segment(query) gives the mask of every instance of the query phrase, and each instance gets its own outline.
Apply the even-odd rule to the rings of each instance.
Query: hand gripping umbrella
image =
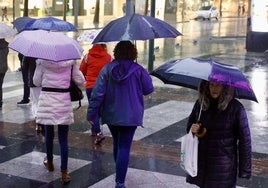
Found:
[[[146,40],[158,38],[174,38],[182,34],[169,24],[159,19],[153,17],[136,14],[128,15],[112,21],[102,29],[102,30],[96,37],[92,43],[107,42],[119,41],[130,40]]]
[[[68,60],[80,59],[83,51],[83,49],[77,41],[67,36],[62,33],[56,32],[52,32],[41,30],[34,30],[32,31],[24,31],[18,34],[9,44],[9,48],[10,48],[24,55],[25,56],[54,61],[57,62],[61,61]]]
[[[197,90],[201,80],[205,80],[219,83],[227,85],[234,87],[235,91],[235,97],[238,98],[251,100],[257,102],[256,96],[255,95],[248,80],[238,68],[234,66],[220,63],[210,59],[185,58],[180,60],[172,60],[164,64],[151,72],[151,75],[155,76],[161,80],[165,83],[170,84],[181,86]]]

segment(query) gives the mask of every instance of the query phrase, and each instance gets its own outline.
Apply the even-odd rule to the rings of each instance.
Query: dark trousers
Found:
[[[113,154],[116,167],[116,177],[115,179],[116,183],[124,183],[125,181],[127,171],[129,162],[130,154],[131,147],[133,139],[137,126],[118,126],[108,125],[108,126],[113,138]]]
[[[3,89],[2,88],[5,75],[5,73],[0,73],[0,106],[2,106],[3,98]]]
[[[28,73],[27,69],[24,69],[22,65],[21,69],[23,82],[24,86],[23,97],[23,101],[28,102],[29,102],[30,92],[29,82]]]
[[[91,131],[97,133],[101,132],[100,125],[100,117],[98,113],[98,116],[94,117],[96,118],[92,120],[94,124],[91,128]],[[87,88],[86,91],[87,96],[88,100],[88,105],[90,100],[90,99],[93,88]]]
[[[68,136],[69,126],[67,125],[58,125],[58,138],[60,146],[61,160],[61,167],[60,165],[61,170],[67,170],[68,162]],[[45,129],[45,138],[46,148],[47,160],[49,161],[53,161],[53,149],[54,131],[54,125],[44,125]]]

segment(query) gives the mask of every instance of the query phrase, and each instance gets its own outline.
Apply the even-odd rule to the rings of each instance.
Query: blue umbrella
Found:
[[[73,31],[77,32],[78,31],[76,27],[72,24],[66,21],[52,17],[44,17],[46,18],[41,18],[34,20],[28,22],[23,29],[24,30],[35,30],[37,29],[51,31]]]
[[[34,18],[26,17],[19,17],[15,19],[12,23],[17,30],[18,32],[22,32],[24,29],[25,25],[31,21],[35,20]]]
[[[248,99],[257,102],[256,96],[255,95],[248,80],[238,68],[234,66],[220,63],[210,59],[185,58],[178,60],[172,60],[162,65],[156,69],[151,72],[151,75],[155,76],[167,84],[171,84],[185,87],[198,90],[199,84],[202,79],[203,80],[220,83],[234,87],[235,91],[235,97],[243,99]]]
[[[107,42],[117,41],[130,40],[146,40],[158,38],[174,38],[182,34],[169,24],[159,19],[153,17],[136,14],[128,15],[112,21],[102,29],[102,30],[96,37],[92,43]]]

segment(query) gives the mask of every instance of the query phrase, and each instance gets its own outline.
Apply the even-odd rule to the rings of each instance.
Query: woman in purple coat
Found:
[[[125,188],[124,184],[128,166],[131,146],[135,131],[138,126],[142,126],[143,122],[144,106],[143,96],[152,93],[154,89],[151,78],[147,71],[144,68],[134,61],[137,57],[137,48],[129,41],[121,41],[116,46],[114,50],[114,61],[104,66],[100,73],[93,89],[88,109],[88,121],[92,124],[94,119],[98,114],[99,110],[101,110],[102,123],[107,124],[113,138],[113,153],[116,166],[116,175],[115,180],[116,184],[116,188]]]
[[[190,115],[188,120],[187,133],[191,130],[194,135],[203,131],[206,127],[206,133],[203,137],[199,138],[198,155],[198,175],[194,177],[187,175],[186,181],[202,188],[235,188],[236,186],[237,177],[250,179],[251,175],[251,157],[252,153],[251,148],[251,139],[247,116],[246,112],[242,104],[234,98],[234,88],[229,86],[213,82],[201,81],[199,89],[199,98],[196,102]],[[202,110],[199,123],[197,121],[201,103],[202,105]]]

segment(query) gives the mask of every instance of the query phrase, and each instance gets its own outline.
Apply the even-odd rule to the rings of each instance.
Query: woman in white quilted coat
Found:
[[[58,137],[60,146],[61,156],[61,170],[62,180],[61,178],[63,184],[69,183],[71,179],[67,172],[68,162],[68,133],[70,124],[74,123],[73,112],[70,95],[69,92],[47,91],[43,90],[41,92],[39,97],[37,113],[36,119],[36,123],[44,125],[45,129],[46,155],[44,162],[45,167],[50,171],[54,171],[53,156],[53,148],[54,130],[54,126],[58,126]],[[72,69],[72,78],[74,82],[78,85],[84,85],[85,81],[83,74],[79,70],[74,60],[58,62],[49,61],[45,60],[37,59],[36,62],[36,68],[33,79],[33,83],[37,86],[44,88],[68,89],[70,84],[71,74]]]

